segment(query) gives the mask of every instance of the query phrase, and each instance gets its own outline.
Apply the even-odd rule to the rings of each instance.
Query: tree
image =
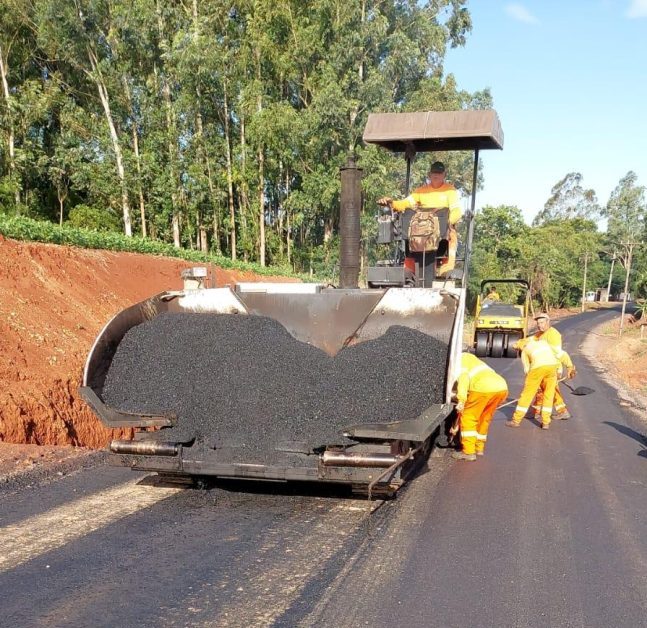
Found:
[[[645,187],[637,185],[637,175],[631,170],[620,181],[611,194],[603,215],[608,219],[607,233],[611,242],[618,243],[639,240],[643,238],[647,227],[647,205],[645,199]]]
[[[600,213],[600,209],[595,192],[591,189],[585,190],[581,184],[583,176],[576,172],[570,172],[551,189],[551,196],[546,203],[543,210],[534,218],[533,225],[541,225],[557,219],[574,219],[579,218],[595,220]]]

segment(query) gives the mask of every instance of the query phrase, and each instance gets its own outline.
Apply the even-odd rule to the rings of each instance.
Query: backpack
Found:
[[[410,222],[409,229],[409,250],[413,252],[427,252],[437,250],[441,239],[439,221],[435,211],[416,211]]]

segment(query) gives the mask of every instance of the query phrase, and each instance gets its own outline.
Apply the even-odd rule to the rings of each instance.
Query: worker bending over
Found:
[[[549,429],[559,364],[572,368],[570,357],[565,351],[558,352],[544,340],[531,336],[514,344],[515,348],[522,350],[521,357],[526,378],[516,409],[511,420],[504,424],[509,427],[518,427],[526,414],[535,396],[541,391],[542,395],[541,417],[542,429]]]
[[[431,165],[428,175],[428,183],[415,189],[409,196],[400,200],[394,200],[389,197],[382,198],[377,201],[379,205],[387,206],[398,212],[402,212],[408,209],[416,210],[416,215],[411,223],[418,224],[422,227],[431,222],[437,209],[448,208],[448,224],[446,234],[437,234],[442,238],[448,239],[448,251],[447,260],[438,269],[438,275],[443,275],[454,268],[458,241],[458,237],[455,226],[462,216],[462,211],[459,201],[458,193],[453,185],[445,181],[446,171],[444,164],[438,160]],[[410,234],[410,242],[411,250],[415,252],[416,248],[412,246],[412,237]],[[419,235],[414,237],[424,238],[422,229]],[[435,247],[428,247],[419,250],[429,250]],[[410,229],[414,229],[413,224]]]
[[[457,383],[457,394],[458,402],[456,409],[459,415],[461,434],[461,451],[453,452],[452,457],[458,459],[474,461],[477,455],[483,455],[490,423],[497,408],[506,398],[508,394],[507,382],[489,366],[472,354],[468,353],[461,353],[461,368]]]
[[[549,314],[545,313],[539,313],[535,317],[538,329],[534,336],[535,338],[544,340],[555,349],[558,355],[563,352],[562,345],[562,338],[560,332],[551,326]],[[553,406],[554,410],[554,419],[561,420],[571,419],[571,415],[567,408],[563,397],[559,388],[559,379],[562,377],[561,366],[558,369],[558,381],[555,389],[554,402]],[[540,409],[543,404],[543,400],[541,390],[536,397],[534,406],[535,412],[535,418],[539,418],[541,413]],[[576,376],[576,370],[571,362],[567,368],[567,376],[569,380]]]

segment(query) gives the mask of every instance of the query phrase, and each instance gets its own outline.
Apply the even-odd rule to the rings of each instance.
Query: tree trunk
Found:
[[[247,193],[246,166],[246,146],[245,123],[245,115],[242,111],[240,116],[241,170],[241,183],[240,187],[241,207],[241,228],[243,236],[243,242],[247,241],[248,230],[247,215],[249,205]],[[245,245],[243,248],[243,257],[244,261],[248,261],[248,251]]]
[[[172,107],[169,82],[162,75],[162,92],[165,108],[167,128],[167,146],[169,157],[169,163],[171,183],[172,221],[173,243],[176,248],[180,248],[181,244],[180,229],[180,222],[177,191],[178,181],[176,169],[176,143],[175,122]],[[159,0],[156,2],[157,24],[160,47],[164,50],[168,49],[168,45],[164,38],[163,21]]]
[[[205,254],[207,254],[209,250],[206,226],[201,222],[199,228],[200,250]]]
[[[121,189],[121,203],[123,215],[124,227],[125,236],[132,237],[132,232],[129,201],[123,158],[121,147],[111,111],[107,89],[99,71],[97,58],[93,50],[88,47],[87,51],[95,83],[97,87],[100,99],[102,103],[111,138]]]
[[[258,172],[259,180],[258,184],[259,200],[259,253],[260,263],[263,268],[266,264],[265,233],[265,200],[264,177],[264,153],[263,144],[259,142],[258,151]],[[260,86],[262,82],[260,59],[260,53],[256,50],[256,78]],[[257,111],[260,115],[263,109],[262,94],[259,93],[257,97]]]
[[[8,83],[8,58],[6,62],[2,48],[0,45],[0,78],[2,82],[3,90],[3,94],[6,102],[8,122],[7,138],[9,161],[9,173],[12,183],[16,183],[17,176],[15,160],[15,138],[13,120],[13,116],[11,108],[11,98]],[[17,209],[20,203],[20,191],[19,186],[15,188],[14,198]]]
[[[233,180],[232,158],[229,117],[227,85],[225,81],[223,91],[224,126],[226,149],[226,169],[228,193],[228,201],[230,224],[230,252],[232,260],[236,260],[236,231]]]
[[[125,76],[122,79],[131,121],[133,148],[135,156],[137,175],[137,183],[140,214],[142,238],[147,238],[147,231],[145,205],[143,192],[142,177],[141,160],[139,148],[139,142],[135,114],[132,102],[130,87]]]
[[[265,201],[264,178],[264,152],[262,147],[259,147],[258,152],[259,184],[259,256],[261,266],[266,266],[265,234]]]
[[[291,229],[290,214],[289,209],[286,208],[286,235],[287,257],[287,261],[289,265],[291,262],[291,252],[292,248],[291,243]],[[285,197],[287,202],[290,192],[290,184],[289,169],[286,169],[285,178]]]

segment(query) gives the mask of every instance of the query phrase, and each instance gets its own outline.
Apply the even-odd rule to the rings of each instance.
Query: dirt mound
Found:
[[[111,438],[129,435],[129,431],[113,431],[105,429],[78,396],[84,362],[94,340],[107,321],[123,308],[164,290],[181,288],[180,271],[195,264],[179,260],[128,253],[118,253],[52,245],[18,242],[0,237],[0,442],[103,447]],[[229,271],[213,267],[217,285],[239,281],[272,280],[249,272]]]

